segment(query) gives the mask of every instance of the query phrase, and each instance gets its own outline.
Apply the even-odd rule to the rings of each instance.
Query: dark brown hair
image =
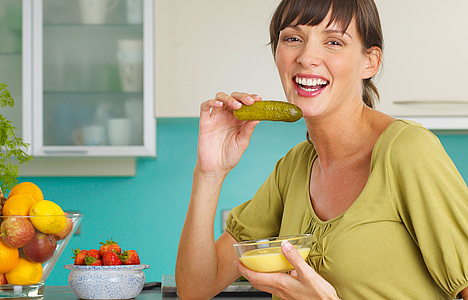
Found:
[[[320,24],[326,17],[331,9],[331,17],[328,25],[335,23],[345,32],[352,21],[355,17],[358,32],[362,41],[364,54],[369,49],[374,46],[378,47],[383,51],[384,43],[379,14],[376,6],[373,0],[283,0],[279,5],[272,18],[270,25],[270,43],[272,50],[274,56],[275,54],[279,39],[280,31],[289,26],[302,25],[307,25],[314,26]],[[363,93],[362,97],[365,104],[373,109],[375,102],[379,100],[379,94],[377,88],[372,81],[372,78],[363,79]]]

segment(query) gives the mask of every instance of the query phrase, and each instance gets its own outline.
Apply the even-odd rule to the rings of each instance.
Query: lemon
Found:
[[[53,202],[48,200],[42,200],[33,204],[29,213],[31,217],[30,219],[35,228],[40,231],[46,234],[54,234],[58,233],[64,229],[66,225],[66,218],[63,211],[60,206]]]
[[[30,285],[35,284],[41,281],[43,273],[43,269],[41,263],[32,262],[23,257],[20,257],[15,267],[10,271],[5,273],[6,278],[9,284],[16,285]]]

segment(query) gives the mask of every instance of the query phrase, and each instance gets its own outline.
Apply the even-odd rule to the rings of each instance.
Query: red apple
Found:
[[[18,248],[22,247],[31,241],[35,234],[35,230],[32,224],[28,218],[22,217],[9,217],[4,219],[4,220],[0,226],[0,237],[2,241],[7,247],[14,248]]]
[[[36,262],[43,263],[51,259],[53,255],[57,245],[56,239],[53,234],[45,234],[41,232],[37,231],[31,241],[23,247],[23,251],[25,255],[28,260]]]
[[[8,284],[5,274],[0,274],[0,285],[3,285]]]
[[[58,233],[54,234],[57,241],[65,239],[65,238],[71,231],[73,227],[73,223],[72,219],[68,217],[68,213],[65,213],[66,219],[66,225],[64,229]]]

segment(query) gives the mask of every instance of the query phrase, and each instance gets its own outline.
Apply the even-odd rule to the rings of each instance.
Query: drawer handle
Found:
[[[46,154],[55,155],[67,154],[68,155],[85,155],[89,152],[85,150],[44,150],[45,155]]]
[[[445,105],[443,104],[458,105],[462,104],[464,105],[468,104],[468,100],[418,100],[402,100],[398,101],[393,101],[394,104],[401,105]]]

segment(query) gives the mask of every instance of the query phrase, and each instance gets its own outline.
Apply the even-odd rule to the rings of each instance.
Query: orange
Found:
[[[2,241],[0,239],[0,274],[5,273],[12,270],[17,264],[19,259],[19,253],[18,249],[14,248],[10,248],[4,245]]]
[[[15,267],[10,271],[5,273],[6,278],[9,284],[18,285],[31,285],[40,282],[42,278],[43,272],[42,263],[32,262],[23,257],[20,257]]]
[[[24,216],[28,216],[31,208],[35,201],[34,202],[33,198],[26,194],[17,194],[8,198],[4,205],[3,210],[3,215],[6,216],[11,216],[15,215]]]
[[[34,199],[35,202],[43,200],[44,198],[43,194],[40,188],[35,184],[31,182],[23,182],[16,185],[10,190],[8,198],[12,197],[13,195],[20,194],[26,194],[30,196]]]
[[[63,211],[60,206],[53,202],[48,200],[43,200],[33,204],[29,212],[30,220],[36,229],[44,233],[49,234],[54,234],[58,233],[64,229],[66,225],[66,218]]]

